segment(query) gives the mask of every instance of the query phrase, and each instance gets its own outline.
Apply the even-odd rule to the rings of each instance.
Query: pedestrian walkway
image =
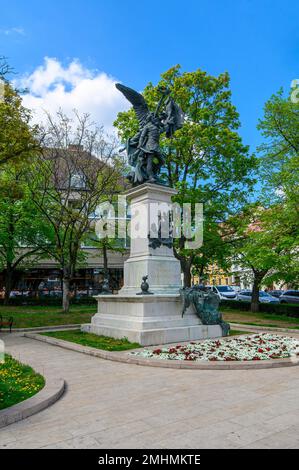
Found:
[[[182,370],[145,367],[108,361],[60,348],[14,334],[1,337],[5,340],[7,351],[23,362],[28,363],[41,373],[45,371],[52,376],[65,378],[68,389],[61,399],[49,408],[25,420],[0,429],[0,448],[207,448],[299,448],[299,367],[262,370]]]

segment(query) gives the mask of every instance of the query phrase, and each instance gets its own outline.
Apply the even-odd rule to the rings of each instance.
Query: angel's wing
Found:
[[[148,116],[149,110],[147,104],[143,96],[139,93],[134,90],[119,83],[114,84],[118,90],[126,97],[128,101],[132,104],[138,119],[140,126],[142,127],[146,120],[147,114]]]

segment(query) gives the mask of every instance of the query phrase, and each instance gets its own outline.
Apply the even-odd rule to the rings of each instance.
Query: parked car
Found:
[[[222,300],[235,300],[237,295],[234,289],[232,289],[232,287],[225,285],[219,285],[215,286],[208,286],[211,290],[217,294],[221,301]]]
[[[58,298],[62,298],[63,294],[62,290],[52,290],[49,292],[49,296],[51,297]]]
[[[299,290],[290,290],[283,292],[279,299],[280,303],[299,303]]]
[[[277,298],[278,298],[285,292],[282,290],[270,290],[272,291],[267,291],[269,294]]]
[[[259,294],[259,301],[262,303],[274,303],[278,304],[279,303],[279,299],[275,297],[264,291],[260,291]],[[242,290],[244,291],[240,291],[237,295],[236,300],[248,302],[251,302],[252,292],[253,291],[247,290]]]
[[[241,286],[237,285],[231,285],[230,287],[237,293],[241,291],[241,289],[242,291]]]
[[[12,290],[10,293],[10,298],[14,298],[17,297],[22,296],[22,292],[18,290]]]

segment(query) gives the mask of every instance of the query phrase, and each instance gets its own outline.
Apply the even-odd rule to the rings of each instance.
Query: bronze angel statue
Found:
[[[155,112],[151,112],[143,96],[134,90],[121,84],[117,83],[116,87],[128,100],[132,104],[139,122],[139,129],[136,135],[128,139],[125,149],[127,150],[128,162],[135,169],[128,176],[133,185],[138,185],[147,181],[153,183],[159,182],[158,176],[161,168],[164,163],[164,157],[159,145],[160,135],[165,131],[166,137],[171,138],[176,130],[181,128],[183,124],[183,112],[170,95],[170,91],[166,88],[160,89],[161,96]],[[164,111],[160,112],[163,104]]]

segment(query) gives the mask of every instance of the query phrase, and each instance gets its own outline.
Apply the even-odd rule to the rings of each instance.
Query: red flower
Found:
[[[196,357],[195,359],[195,356],[189,356],[185,358],[185,360],[194,361],[195,361]]]
[[[162,350],[160,349],[155,349],[157,350],[153,350],[153,354],[161,354]]]
[[[170,348],[168,351],[168,353],[172,354],[177,352],[176,349],[177,348]]]

